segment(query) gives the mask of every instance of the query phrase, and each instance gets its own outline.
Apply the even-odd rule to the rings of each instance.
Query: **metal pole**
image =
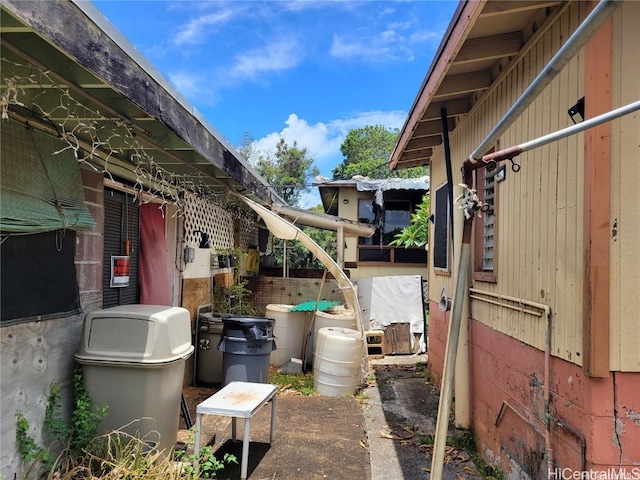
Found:
[[[468,159],[463,163],[465,167],[473,169],[484,165],[489,162],[497,162],[515,157],[525,152],[581,132],[620,117],[634,112],[640,110],[640,100],[590,119],[557,131],[515,146],[510,147],[485,155],[479,160],[473,163]]]
[[[636,111],[640,109],[640,100],[593,118],[584,121],[566,128],[546,135],[522,144],[518,146],[523,152],[545,145],[607,122]]]
[[[468,158],[473,163],[481,159],[483,155],[507,129],[514,119],[518,117],[581,49],[621,2],[621,0],[601,0],[598,4],[554,56],[519,98]]]
[[[469,243],[463,243],[460,252],[460,261],[456,285],[456,290],[449,327],[447,347],[445,353],[445,361],[438,411],[431,468],[431,478],[440,480],[442,476],[449,419],[449,412],[451,404],[455,363],[459,338],[464,298],[468,293],[467,271],[469,266],[470,252],[471,248]]]

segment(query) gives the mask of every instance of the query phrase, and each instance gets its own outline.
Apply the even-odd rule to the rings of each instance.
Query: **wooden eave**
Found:
[[[500,75],[519,54],[531,38],[559,9],[564,2],[535,0],[515,1],[484,0],[478,1],[461,0],[420,88],[401,131],[389,162],[391,170],[428,165],[435,150],[443,141],[442,111],[446,111],[446,127],[451,133],[464,117],[492,86]]]
[[[177,175],[191,175],[213,192],[231,189],[261,204],[285,203],[274,191],[196,109],[181,96],[175,89],[108,21],[91,3],[79,1],[1,0],[0,33],[2,56],[15,64],[25,64],[46,70],[55,83],[67,87],[74,97],[92,110],[100,112],[104,118],[85,119],[95,122],[98,127],[109,128],[110,122],[120,120],[130,126],[145,149],[160,168]],[[37,101],[45,110],[52,109],[60,99],[60,91],[51,84],[38,88]],[[33,99],[36,89],[27,87],[22,90],[24,108],[11,107],[17,115],[37,121],[38,114],[29,101]],[[117,139],[111,139],[111,146],[123,150],[122,158],[113,158],[125,167],[132,163],[126,156],[126,145],[117,145]],[[46,122],[56,123],[57,118],[47,118]],[[3,90],[6,85],[3,71]],[[79,140],[91,141],[89,137]]]

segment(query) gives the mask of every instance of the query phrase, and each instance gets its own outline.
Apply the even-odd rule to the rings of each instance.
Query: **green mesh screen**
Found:
[[[0,191],[0,233],[5,234],[26,234],[39,233],[63,229],[79,230],[92,228],[96,225],[84,202],[83,185],[79,166],[71,149],[64,149],[68,145],[59,139],[11,121],[3,121],[1,125],[0,173],[2,180]]]

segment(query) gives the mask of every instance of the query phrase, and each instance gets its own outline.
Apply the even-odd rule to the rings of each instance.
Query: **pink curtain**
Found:
[[[149,203],[140,206],[140,241],[139,264],[140,290],[140,304],[171,305],[168,270],[165,231],[164,207],[160,208],[157,204]]]

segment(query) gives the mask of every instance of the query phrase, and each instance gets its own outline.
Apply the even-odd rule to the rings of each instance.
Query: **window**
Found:
[[[476,177],[477,193],[480,200],[484,205],[480,217],[474,220],[474,279],[479,281],[496,282],[496,277],[495,263],[496,255],[496,215],[495,215],[497,195],[497,184],[494,178],[497,169],[488,171],[485,166],[476,170]]]
[[[377,227],[373,236],[368,238],[364,237],[359,237],[358,256],[358,262],[404,264],[426,264],[426,251],[421,248],[407,248],[390,246],[396,235],[410,223],[411,213],[415,203],[411,200],[401,199],[385,199],[383,209],[376,205],[373,200],[361,199],[358,205],[358,222]]]
[[[80,168],[73,154],[61,139],[12,121],[4,121],[0,129],[2,150],[0,157],[0,170],[2,174],[2,187],[0,191],[0,231],[1,235],[0,262],[0,316],[3,326],[37,320],[67,317],[81,312],[75,263],[76,231],[94,228],[95,223],[84,202],[84,192]]]
[[[433,263],[434,269],[438,270],[449,271],[449,256],[450,246],[449,242],[450,236],[449,232],[450,218],[450,214],[448,188],[446,182],[436,190],[435,197],[435,212],[433,242]]]
[[[3,326],[37,319],[60,318],[79,313],[80,304],[74,260],[75,253],[76,235],[74,231],[68,230],[25,235],[21,235],[4,237],[0,250],[2,267],[1,272],[1,317]]]

